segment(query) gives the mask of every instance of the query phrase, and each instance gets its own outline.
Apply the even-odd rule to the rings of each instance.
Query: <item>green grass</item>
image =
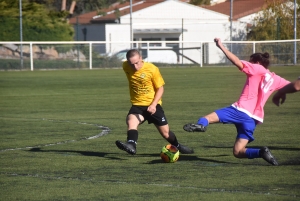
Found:
[[[0,200],[157,200],[286,200],[300,200],[300,179],[299,175],[300,165],[300,126],[299,121],[300,109],[300,93],[288,95],[286,103],[278,108],[269,100],[265,107],[265,123],[256,127],[255,141],[248,146],[268,146],[277,158],[281,166],[273,167],[261,159],[235,159],[231,153],[236,134],[234,125],[211,124],[206,133],[185,133],[182,128],[185,123],[194,122],[201,116],[228,105],[237,100],[246,77],[235,68],[166,68],[160,69],[166,82],[163,104],[171,129],[175,132],[180,142],[194,148],[195,155],[180,155],[178,162],[171,164],[164,164],[159,157],[160,150],[166,143],[152,125],[142,124],[139,129],[138,153],[134,157],[116,149],[115,140],[126,140],[125,118],[130,106],[127,81],[122,69],[87,70],[0,72]],[[273,71],[289,80],[295,80],[299,75],[300,67],[272,67]],[[106,135],[93,139],[87,138],[103,133],[101,126],[111,129]]]

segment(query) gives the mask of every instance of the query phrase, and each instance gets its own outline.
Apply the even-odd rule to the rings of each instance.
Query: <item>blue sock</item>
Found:
[[[260,153],[260,149],[251,148],[247,148],[246,153],[247,158],[250,159],[257,158],[261,158],[259,151]]]
[[[203,117],[202,117],[198,120],[197,124],[200,124],[204,126],[204,127],[208,126],[209,123],[207,119]]]

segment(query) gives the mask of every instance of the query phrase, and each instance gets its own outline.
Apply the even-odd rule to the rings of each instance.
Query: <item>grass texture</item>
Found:
[[[300,200],[300,195],[300,151],[300,126],[299,122],[300,110],[300,93],[289,94],[285,104],[279,107],[271,103],[271,98],[265,105],[265,122],[255,130],[255,140],[248,147],[268,146],[281,165],[276,167],[270,165],[262,159],[237,159],[231,154],[236,134],[234,125],[212,124],[205,133],[188,133],[183,131],[182,126],[187,123],[196,122],[199,117],[215,110],[229,105],[236,101],[244,85],[245,75],[233,67],[202,68],[192,67],[188,68],[162,68],[161,72],[166,82],[163,105],[171,129],[177,136],[179,142],[193,148],[195,153],[191,155],[181,155],[178,161],[173,164],[163,163],[159,156],[161,148],[167,144],[152,125],[145,123],[139,127],[139,137],[136,156],[131,156],[115,147],[115,140],[126,140],[126,127],[125,118],[130,107],[128,85],[125,75],[121,69],[81,70],[0,72],[0,196],[0,200],[138,200],[252,200]],[[292,81],[300,75],[300,68],[296,66],[271,67],[278,75]]]

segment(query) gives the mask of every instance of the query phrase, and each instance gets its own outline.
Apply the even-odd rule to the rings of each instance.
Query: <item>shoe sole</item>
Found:
[[[137,153],[131,149],[127,148],[122,142],[118,141],[115,142],[117,147],[121,150],[125,151],[130,154],[133,155],[134,155]]]
[[[192,129],[190,124],[185,124],[187,125],[184,125],[183,129],[188,132],[194,132],[194,130]]]
[[[183,129],[188,132],[205,132],[206,130],[206,128],[203,129],[205,130],[196,130],[198,129],[194,126],[191,126],[194,124],[188,124],[184,125]]]
[[[274,156],[273,156],[268,148],[264,148],[265,155],[266,154],[267,154],[269,159],[271,160],[266,160],[265,158],[266,161],[275,166],[278,166],[278,163]]]

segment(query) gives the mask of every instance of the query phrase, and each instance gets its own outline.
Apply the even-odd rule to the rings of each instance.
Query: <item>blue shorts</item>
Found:
[[[236,126],[237,132],[237,139],[239,138],[246,139],[250,142],[254,140],[253,134],[257,124],[257,121],[246,114],[247,113],[242,112],[231,106],[228,107],[219,109],[215,111],[219,118],[219,121],[224,124],[233,124]]]

